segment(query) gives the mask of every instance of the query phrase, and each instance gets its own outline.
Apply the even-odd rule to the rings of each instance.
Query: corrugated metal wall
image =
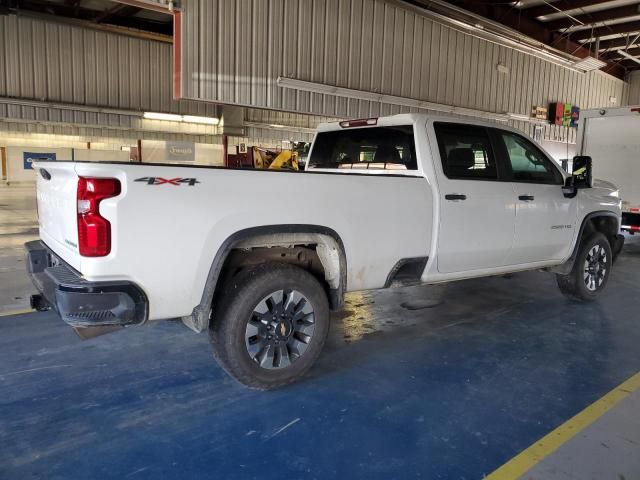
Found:
[[[640,69],[630,74],[627,79],[629,83],[628,105],[640,105]]]
[[[128,110],[170,112],[217,116],[217,106],[185,100],[175,101],[172,97],[172,45],[165,43],[30,18],[11,16],[0,16],[0,96],[73,104],[116,108]],[[38,114],[51,116],[56,114],[43,110]],[[120,123],[120,119],[112,118],[106,120]],[[71,119],[75,112],[67,112]],[[30,111],[25,109],[25,114],[30,115]]]
[[[620,105],[625,95],[625,82],[600,72],[582,74],[526,54],[472,36],[436,22],[414,9],[390,0],[183,0],[182,73],[183,95],[188,98],[343,118],[385,115],[411,110],[404,107],[279,88],[275,79],[280,76],[500,113],[508,112],[529,114],[532,105],[545,105],[554,101],[570,102],[584,108]],[[497,64],[507,66],[509,74],[498,73]],[[531,127],[519,122],[515,125],[527,130]],[[547,135],[553,135],[553,128],[547,128]]]

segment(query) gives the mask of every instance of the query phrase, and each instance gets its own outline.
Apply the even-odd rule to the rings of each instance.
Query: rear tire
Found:
[[[237,381],[249,387],[263,390],[281,387],[297,380],[303,376],[318,358],[326,340],[329,329],[329,305],[324,289],[316,278],[303,269],[287,264],[269,263],[245,269],[231,279],[215,309],[210,329],[210,338],[215,358],[223,369]]]
[[[556,275],[557,284],[563,294],[571,298],[583,301],[593,301],[606,286],[611,270],[613,257],[611,246],[607,238],[601,233],[595,233],[582,241],[571,272],[566,275]]]

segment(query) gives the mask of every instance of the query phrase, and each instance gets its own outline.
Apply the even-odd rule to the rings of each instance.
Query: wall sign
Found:
[[[181,142],[177,141],[171,142],[167,141],[166,144],[166,160],[171,161],[191,162],[195,161],[195,146],[194,142]]]
[[[43,153],[23,152],[23,167],[26,171],[28,169],[33,169],[32,162],[37,161],[56,161],[56,153]]]

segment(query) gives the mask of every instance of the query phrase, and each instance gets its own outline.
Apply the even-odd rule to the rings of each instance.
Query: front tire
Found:
[[[594,233],[582,242],[571,272],[567,275],[556,275],[557,283],[562,293],[569,297],[583,301],[593,301],[606,286],[610,275],[613,257],[611,246],[607,238],[601,233]]]
[[[215,358],[223,369],[237,381],[249,387],[259,389],[274,389],[296,381],[306,373],[319,356],[329,331],[329,305],[324,289],[316,278],[303,269],[288,264],[262,264],[242,271],[230,280],[214,313],[210,330],[210,338]]]

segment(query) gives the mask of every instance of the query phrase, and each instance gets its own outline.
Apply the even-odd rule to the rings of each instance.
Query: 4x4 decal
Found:
[[[195,178],[182,178],[178,177],[170,179],[159,177],[142,177],[134,180],[137,182],[144,182],[150,185],[159,185],[166,184],[171,185],[180,186],[180,184],[186,184],[189,186],[193,186],[198,183],[202,183]]]

